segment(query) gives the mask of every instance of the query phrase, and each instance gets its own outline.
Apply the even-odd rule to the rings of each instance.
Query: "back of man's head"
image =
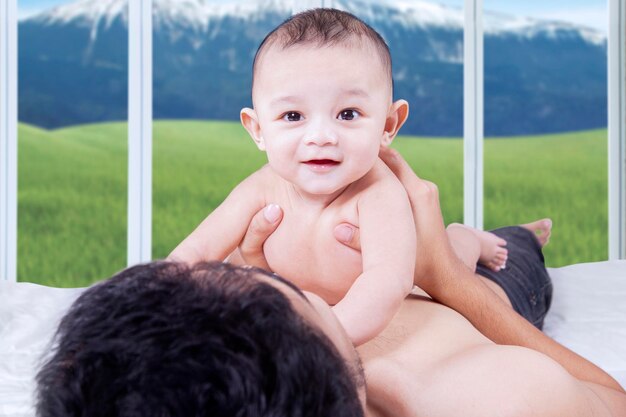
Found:
[[[293,309],[287,297],[273,286],[258,279],[259,270],[237,268],[222,263],[201,264],[191,268],[174,263],[158,262],[130,268],[86,290],[74,304],[59,326],[52,355],[38,375],[38,416],[43,417],[63,416],[104,417],[286,416],[363,416],[355,384],[345,363],[326,337],[303,320]]]

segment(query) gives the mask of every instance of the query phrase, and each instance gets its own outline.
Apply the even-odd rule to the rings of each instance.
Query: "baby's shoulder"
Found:
[[[238,185],[243,186],[260,191],[277,183],[280,179],[270,167],[269,167],[268,163],[251,174]]]
[[[281,177],[267,164],[250,174],[250,175],[238,185],[238,188],[243,188],[247,194],[258,196],[264,201],[282,205],[286,197],[288,187],[285,180]]]
[[[387,166],[379,157],[374,166],[364,177],[359,180],[360,184],[358,184],[359,194],[363,196],[370,195],[375,195],[387,197],[396,196],[406,196],[406,191],[402,184],[392,171]]]

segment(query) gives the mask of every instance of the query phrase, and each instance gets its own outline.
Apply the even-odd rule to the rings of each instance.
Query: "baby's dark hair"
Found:
[[[263,270],[239,268],[220,263],[199,264],[193,267],[167,262],[155,262],[126,269],[115,276],[86,290],[76,301],[59,326],[52,355],[38,375],[38,398],[37,415],[41,417],[173,417],[228,416],[252,417],[273,416],[336,416],[359,417],[364,415],[357,395],[356,382],[346,363],[326,336],[300,316],[283,293],[258,276]]]
[[[277,45],[283,49],[296,45],[311,44],[319,47],[337,45],[352,45],[356,42],[361,44],[365,41],[370,43],[377,52],[390,83],[392,86],[392,64],[390,52],[388,46],[380,34],[367,24],[355,16],[347,12],[329,8],[316,8],[299,13],[286,20],[268,34],[261,43],[256,52],[253,64],[253,84],[257,64],[263,54],[269,47]]]

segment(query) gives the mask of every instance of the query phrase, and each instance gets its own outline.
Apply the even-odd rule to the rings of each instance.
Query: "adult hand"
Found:
[[[252,219],[245,235],[238,248],[228,257],[227,261],[237,265],[247,265],[256,266],[270,271],[269,266],[263,252],[263,245],[265,241],[276,229],[282,220],[283,214],[282,210],[277,204],[269,204],[257,213]]]

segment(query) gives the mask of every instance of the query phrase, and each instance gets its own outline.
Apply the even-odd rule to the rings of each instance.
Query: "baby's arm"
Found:
[[[262,191],[264,174],[263,169],[256,172],[240,183],[218,207],[201,222],[199,226],[176,247],[170,254],[167,259],[192,264],[203,261],[224,260],[237,246],[242,239],[252,218],[265,204]]]
[[[392,181],[386,181],[370,186],[361,197],[358,204],[358,210],[363,262],[363,272],[356,280],[345,296],[333,309],[352,341],[357,346],[373,338],[385,328],[398,310],[402,301],[412,289],[416,252],[416,232],[409,200],[403,187],[394,177]]]

